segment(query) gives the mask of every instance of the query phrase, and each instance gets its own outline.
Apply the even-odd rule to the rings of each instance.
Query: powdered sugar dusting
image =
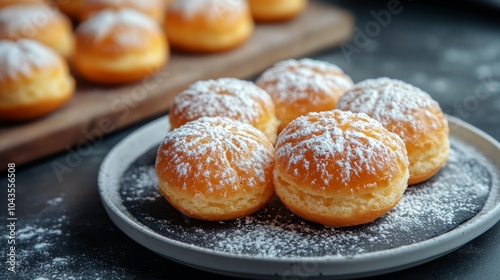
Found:
[[[268,171],[273,165],[273,151],[272,146],[263,133],[251,125],[224,117],[203,117],[197,120],[189,122],[181,127],[170,131],[165,138],[163,145],[158,151],[160,155],[157,161],[162,161],[168,170],[158,170],[158,172],[167,172],[170,182],[184,182],[183,188],[187,188],[192,184],[197,184],[201,182],[206,186],[206,191],[210,193],[216,191],[224,193],[228,185],[236,190],[247,186],[252,187],[266,183],[271,179]],[[251,172],[255,173],[254,177],[246,178],[238,174],[247,174]],[[269,145],[261,145],[265,142]]]
[[[447,124],[442,116],[433,115],[429,110],[433,109],[440,110],[439,104],[428,94],[420,89],[405,82],[398,80],[385,77],[374,79],[369,79],[358,83],[341,97],[336,106],[337,109],[346,110],[365,113],[378,120],[391,131],[397,132],[405,140],[414,137],[419,137],[420,133],[411,133],[426,131],[424,127],[430,125],[433,129],[437,129]],[[425,115],[425,119],[418,115],[419,111],[423,111]],[[406,131],[406,127],[411,128],[411,132]]]
[[[154,20],[142,13],[132,9],[123,9],[119,10],[105,10],[98,12],[78,26],[75,33],[81,33],[91,37],[98,42],[111,35],[115,43],[121,46],[141,46],[146,43],[140,38],[144,38],[145,31],[160,33],[161,29]],[[127,32],[114,33],[113,30],[124,27],[128,28]]]
[[[304,58],[299,60],[291,59],[278,62],[272,67],[263,72],[255,83],[265,89],[273,98],[276,103],[280,103],[289,102],[293,103],[301,100],[305,100],[315,105],[324,100],[318,96],[319,93],[328,94],[335,98],[337,98],[354,85],[352,79],[341,70],[337,65],[322,61]]]
[[[61,60],[55,52],[36,41],[26,39],[22,39],[16,42],[12,41],[0,41],[0,80],[11,79],[16,79],[20,76],[28,76],[32,74],[32,68],[41,69],[61,63]]]
[[[29,196],[23,196],[25,201],[19,206],[34,202],[31,212],[28,213],[20,207],[26,213],[16,221],[16,231],[15,244],[7,244],[8,234],[5,230],[0,233],[1,244],[6,245],[0,251],[5,256],[8,252],[10,246],[15,246],[16,266],[16,273],[4,269],[0,270],[0,279],[35,279],[39,280],[58,279],[72,280],[81,279],[115,279],[119,276],[128,275],[130,272],[123,262],[135,261],[138,259],[128,258],[131,252],[138,248],[133,244],[119,241],[121,237],[114,234],[117,229],[108,221],[99,219],[106,215],[105,210],[88,209],[94,207],[102,209],[96,190],[95,196],[80,196],[67,198],[66,193],[61,193],[57,196],[47,196],[46,201],[34,200]],[[157,262],[160,266],[160,260],[152,258],[151,263]],[[118,242],[119,247],[111,246],[112,242]],[[71,192],[79,191],[72,188]],[[79,208],[76,212],[74,207]]]
[[[364,174],[380,177],[380,173],[391,176],[400,172],[399,167],[402,163],[408,165],[408,159],[403,141],[396,134],[388,132],[380,123],[364,114],[356,114],[346,111],[335,110],[322,112],[313,112],[297,118],[281,133],[276,146],[276,155],[277,163],[288,163],[284,170],[288,175],[298,179],[302,178],[314,185],[323,189],[332,184],[341,184],[347,186]],[[334,174],[329,172],[333,165],[338,172]],[[311,178],[319,178],[323,179],[319,182]]]
[[[168,6],[168,11],[179,13],[186,19],[190,19],[198,15],[202,15],[208,19],[220,18],[222,17],[236,19],[243,12],[250,11],[247,2],[243,0],[175,0]]]
[[[0,34],[4,34],[8,36],[21,35],[29,36],[34,34],[32,33],[37,31],[32,29],[42,28],[55,18],[61,18],[62,14],[58,10],[46,5],[12,5],[0,9]]]
[[[498,193],[499,186],[498,169],[476,149],[452,136],[450,156],[447,165],[429,181],[408,188],[399,204],[391,211],[372,223],[348,228],[327,228],[304,220],[296,216],[286,209],[276,197],[262,210],[248,217],[231,221],[212,223],[187,218],[175,210],[163,199],[150,200],[141,198],[157,195],[158,191],[154,177],[144,176],[136,176],[146,171],[141,168],[153,166],[157,149],[153,149],[138,159],[124,174],[120,190],[124,206],[130,214],[149,229],[170,239],[219,252],[231,253],[237,256],[242,255],[285,258],[334,256],[347,257],[354,255],[385,250],[420,242],[447,233],[473,217],[482,209],[488,196],[493,189]]]
[[[274,104],[269,94],[252,82],[233,78],[220,78],[215,80],[208,80],[195,82],[187,89],[176,96],[171,109],[170,115],[175,116],[179,115],[188,120],[194,120],[204,116],[223,116],[227,117],[251,124],[257,124],[261,122],[261,117],[274,114]]]

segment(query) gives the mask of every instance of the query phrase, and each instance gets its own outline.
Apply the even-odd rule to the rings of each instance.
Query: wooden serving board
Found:
[[[172,50],[170,59],[164,69],[139,82],[120,86],[104,86],[91,84],[77,78],[77,91],[71,101],[56,112],[44,118],[26,123],[0,127],[0,169],[5,170],[9,161],[20,165],[66,150],[84,154],[94,145],[97,145],[104,135],[151,117],[167,113],[173,99],[178,93],[195,81],[220,77],[249,78],[258,74],[278,61],[289,58],[298,58],[339,44],[350,38],[352,34],[354,19],[350,13],[330,4],[312,0],[308,7],[300,17],[286,23],[264,24],[257,24],[252,38],[243,45],[229,52],[208,55],[179,53]]]

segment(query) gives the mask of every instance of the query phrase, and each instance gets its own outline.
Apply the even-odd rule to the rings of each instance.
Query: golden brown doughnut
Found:
[[[46,0],[0,0],[0,9],[8,6],[19,5],[28,5],[39,4],[44,5],[48,4]]]
[[[204,53],[211,52],[219,52],[233,49],[242,44],[250,38],[254,30],[254,23],[247,2],[243,0],[175,0],[168,7],[164,27],[170,42],[172,46],[179,50]]]
[[[83,0],[80,11],[79,16],[79,20],[83,21],[90,17],[93,14],[100,11],[108,9],[118,10],[121,9],[133,9],[138,11],[152,18],[158,23],[162,23],[164,18],[165,12],[165,4],[164,0]]]
[[[56,52],[44,45],[34,40],[22,39],[16,41],[0,40],[0,121],[20,121],[29,120],[41,117],[53,112],[65,104],[73,96],[75,88],[75,81],[70,75],[66,60]]]
[[[155,164],[159,190],[171,205],[185,215],[191,218],[213,221],[227,220],[239,218],[252,214],[264,206],[270,199],[274,193],[272,179],[274,160],[273,146],[264,134],[253,126],[225,117],[202,117],[169,132],[160,146],[158,150]]]
[[[77,73],[88,80],[105,84],[115,84],[133,82],[149,76],[160,70],[167,62],[170,56],[168,43],[164,33],[159,25],[149,17],[139,12],[129,9],[120,10],[105,10],[97,13],[79,25],[75,32],[76,42],[75,54],[72,60],[72,64]]]
[[[263,132],[270,140],[274,144],[277,137],[277,130],[279,123],[276,117],[274,104],[269,94],[252,82],[233,78],[219,78],[219,79],[199,81],[192,84],[174,98],[169,114],[170,123],[173,128],[177,128],[186,123],[204,116],[224,116],[250,124]]]
[[[408,159],[404,143],[399,136],[385,129],[381,123],[363,114],[355,114],[347,111],[331,110],[332,111],[312,112],[293,120],[280,134],[275,149],[274,187],[277,195],[286,207],[302,218],[330,227],[341,227],[357,225],[371,222],[391,210],[400,200],[407,187],[408,175]]]
[[[62,12],[71,18],[77,20],[79,20],[79,14],[81,13],[83,5],[84,0],[52,0],[57,8]]]
[[[257,22],[279,22],[288,20],[292,19],[296,17],[304,11],[308,4],[308,0],[248,0],[249,6],[251,10],[253,18]]]
[[[399,80],[383,77],[375,79],[369,79],[356,84],[353,88],[343,95],[337,104],[337,109],[365,113],[381,122],[387,129],[399,135],[405,141],[410,163],[410,171],[409,186],[427,180],[440,170],[445,164],[448,158],[449,150],[449,129],[447,120],[439,105],[429,94],[414,86]]]
[[[66,58],[70,57],[74,49],[74,42],[73,29],[71,21],[68,17],[57,9],[47,5],[38,5],[18,5],[10,6],[0,9],[0,39],[4,39],[15,40],[23,38],[36,40],[52,48]]]
[[[268,92],[271,96],[276,107],[276,115],[281,122],[280,131],[290,122],[299,116],[312,112],[330,110],[334,108],[337,101],[343,93],[353,85],[352,79],[347,75],[336,65],[323,61],[306,58],[298,60],[294,59],[288,59],[277,63],[262,73],[255,83]]]

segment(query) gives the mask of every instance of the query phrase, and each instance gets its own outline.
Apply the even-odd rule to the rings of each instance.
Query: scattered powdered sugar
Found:
[[[69,223],[68,217],[66,216],[64,204],[64,193],[61,196],[49,199],[46,202],[39,211],[23,218],[17,221],[17,226],[15,242],[17,267],[17,273],[24,276],[27,271],[31,275],[40,276],[36,279],[45,279],[40,275],[44,272],[65,270],[61,266],[65,257],[61,256],[54,257],[51,261],[54,252],[60,252],[62,244],[61,240],[70,234],[66,229]],[[51,279],[57,278],[57,276],[51,275]],[[54,267],[54,262],[58,264],[58,267]],[[8,238],[6,235],[1,238]],[[46,262],[49,257],[49,263]]]
[[[51,20],[62,17],[62,14],[58,10],[46,5],[13,5],[0,9],[0,34],[4,34],[10,36],[24,36],[22,37],[34,36],[35,29],[43,28],[49,24]]]
[[[382,174],[391,176],[400,172],[399,165],[404,164],[408,165],[408,159],[403,141],[396,134],[388,132],[379,122],[362,113],[356,114],[348,111],[334,110],[333,111],[313,112],[297,118],[282,131],[278,140],[275,151],[278,168],[297,180],[305,180],[322,189],[332,184],[350,185],[362,176],[371,175],[375,178]],[[321,181],[313,180],[313,178],[321,178]],[[280,164],[287,164],[283,168]]]
[[[133,181],[135,185],[135,195],[126,197],[126,201],[142,200],[146,200],[153,201],[162,196],[160,192],[156,192],[152,194],[148,191],[151,185],[156,186],[158,182],[156,174],[156,170],[154,164],[149,166],[140,166],[137,173],[133,174],[129,177],[129,180]],[[126,194],[123,191],[122,194]],[[147,195],[144,194],[147,193]]]
[[[76,29],[76,33],[84,34],[91,37],[97,42],[109,36],[112,36],[115,43],[121,46],[141,46],[146,43],[143,41],[145,31],[148,31],[158,33],[162,32],[159,26],[153,19],[138,11],[133,9],[121,9],[119,10],[103,10],[98,12],[88,19],[80,24]],[[128,28],[127,32],[112,32],[117,28]]]
[[[227,117],[251,124],[257,124],[261,123],[261,117],[274,114],[274,104],[268,93],[256,85],[252,82],[233,78],[221,78],[214,80],[209,80],[199,81],[192,84],[185,90],[176,96],[173,102],[170,115],[178,117],[187,120],[194,120],[204,116],[223,116]]]
[[[15,251],[16,255],[16,273],[14,274],[6,269],[0,270],[0,279],[35,279],[39,280],[58,279],[72,280],[91,279],[110,279],[123,278],[131,270],[124,263],[138,260],[129,256],[131,251],[138,248],[132,243],[116,241],[116,232],[102,232],[102,230],[116,230],[110,222],[98,219],[105,216],[104,208],[100,213],[104,216],[88,216],[89,213],[99,214],[99,212],[90,212],[85,209],[99,204],[94,204],[85,197],[78,202],[74,200],[67,204],[65,193],[62,193],[58,196],[49,198],[39,205],[35,205],[35,211],[18,218],[16,225]],[[2,231],[0,244],[5,245],[0,251],[4,256],[9,248],[6,243],[8,236],[6,231]],[[159,259],[152,258],[151,262],[160,264]],[[94,198],[98,201],[97,193]],[[113,248],[116,244],[119,248]],[[30,200],[29,195],[26,200]]]
[[[438,129],[447,124],[444,116],[435,114],[436,112],[441,110],[438,103],[428,94],[420,89],[403,81],[384,77],[373,79],[368,79],[358,83],[341,97],[337,103],[336,108],[338,109],[364,113],[378,120],[391,131],[396,132],[406,141],[414,137],[418,138],[425,129],[427,125],[434,129]],[[412,131],[405,131],[410,128]],[[424,115],[419,113],[424,111]]]
[[[198,15],[202,15],[208,19],[220,18],[223,17],[227,19],[237,19],[242,12],[250,11],[246,0],[175,0],[168,6],[168,11],[179,13],[186,19],[190,19]]]
[[[22,39],[17,41],[0,41],[0,81],[7,79],[15,79],[21,76],[27,76],[31,75],[33,67],[37,69],[42,69],[53,65],[57,65],[61,60],[55,52],[36,41],[27,39]]]
[[[58,205],[63,202],[63,198],[61,197],[57,197],[53,199],[47,201],[47,205],[48,204],[52,206],[54,206]]]
[[[274,163],[273,149],[271,144],[263,133],[251,125],[224,117],[202,117],[169,132],[158,152],[161,156],[157,157],[159,164],[165,168],[157,171],[168,174],[167,182],[184,182],[183,188],[186,189],[190,185],[202,183],[206,186],[208,192],[224,192],[229,185],[236,190],[243,186],[251,187],[265,183],[270,180],[271,174],[267,172]],[[254,173],[255,177],[238,175]],[[267,143],[267,146],[260,143]]]
[[[155,164],[156,149],[152,149],[135,161],[123,175],[120,191],[124,206],[130,214],[149,229],[170,239],[207,249],[239,255],[270,257],[312,257],[333,256],[348,257],[353,255],[385,250],[420,242],[446,233],[471,219],[481,211],[492,189],[498,192],[499,185],[498,170],[479,151],[458,139],[451,136],[451,147],[450,156],[446,166],[427,182],[412,186],[407,189],[401,201],[390,212],[369,224],[345,228],[327,228],[300,218],[296,216],[284,207],[277,197],[273,198],[268,205],[256,213],[241,219],[222,222],[208,222],[187,218],[177,211],[158,195],[157,181],[149,170]],[[147,198],[153,196],[159,197],[153,201]],[[142,173],[151,175],[145,176],[137,176]]]
[[[353,80],[347,75],[336,65],[323,61],[304,58],[299,60],[291,59],[284,60],[277,63],[272,67],[263,72],[256,81],[256,84],[265,89],[272,97],[275,103],[293,103],[307,100],[307,103],[316,105],[325,100],[320,95],[328,95],[334,98],[338,98],[347,90],[353,86]]]

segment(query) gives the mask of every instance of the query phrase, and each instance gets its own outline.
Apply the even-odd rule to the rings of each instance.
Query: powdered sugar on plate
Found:
[[[156,179],[153,172],[156,153],[155,148],[139,157],[127,170],[123,175],[120,187],[120,193],[123,205],[131,215],[150,230],[169,239],[207,249],[239,255],[267,257],[297,257],[350,256],[364,253],[380,251],[416,243],[447,233],[475,216],[481,211],[492,188],[498,188],[498,172],[491,162],[474,148],[452,136],[450,157],[446,166],[429,181],[408,188],[401,201],[392,211],[373,222],[365,225],[346,228],[326,228],[299,218],[286,209],[276,197],[263,209],[253,215],[237,220],[222,222],[206,222],[187,218],[172,208],[158,192]]]

